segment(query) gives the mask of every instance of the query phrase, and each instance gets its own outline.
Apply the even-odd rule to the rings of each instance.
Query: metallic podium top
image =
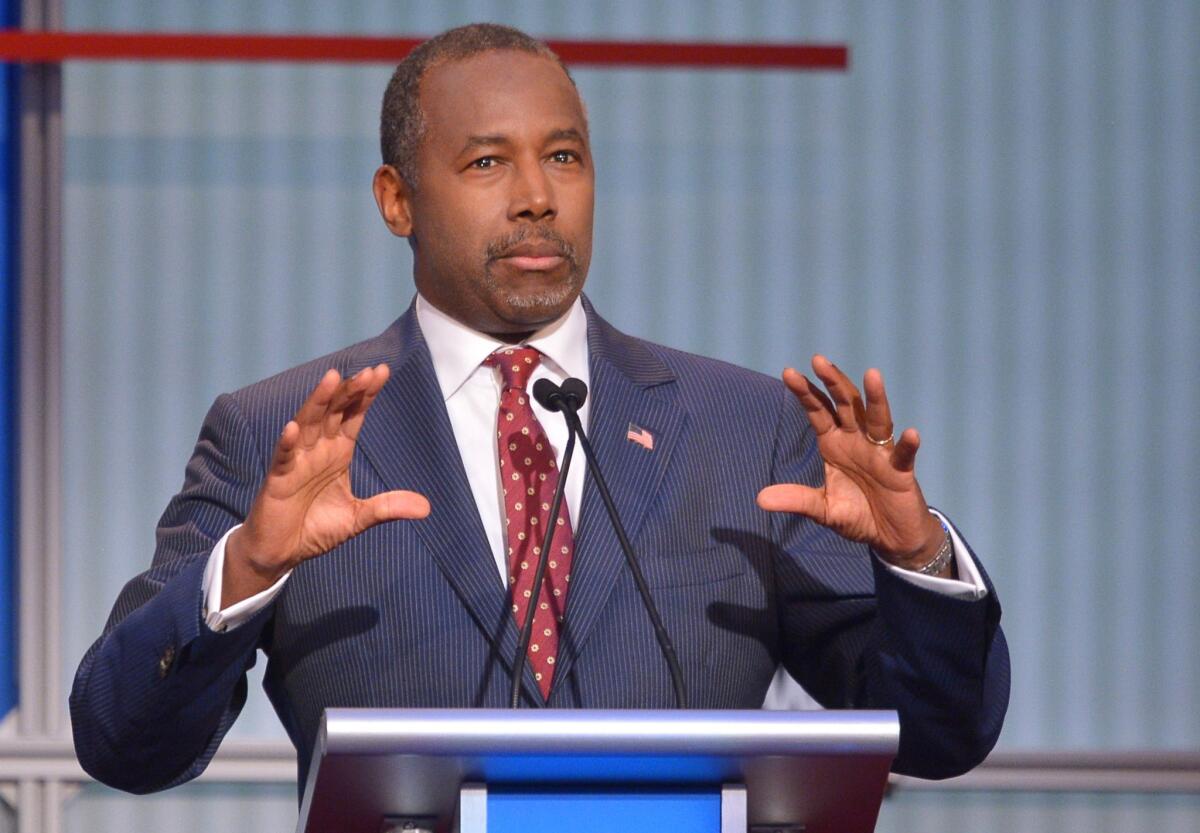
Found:
[[[891,711],[755,711],[414,709],[328,709],[318,737],[301,810],[299,831],[379,832],[381,816],[423,816],[437,819],[438,829],[450,829],[462,784],[616,787],[623,784],[695,787],[745,783],[751,825],[804,824],[806,832],[873,830],[889,767],[898,747],[899,723]]]

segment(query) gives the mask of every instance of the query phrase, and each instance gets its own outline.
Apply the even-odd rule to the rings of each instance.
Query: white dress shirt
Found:
[[[510,345],[474,331],[441,312],[418,295],[416,307],[418,321],[430,351],[435,372],[471,488],[496,564],[502,587],[506,587],[510,571],[506,563],[505,518],[496,435],[502,381],[499,369],[482,365],[483,361],[496,350]],[[541,377],[559,383],[572,376],[590,385],[586,315],[578,299],[563,317],[535,333],[524,343],[541,351],[543,358],[529,379],[528,390]],[[578,527],[586,467],[581,448],[576,449],[564,492],[573,529]],[[532,407],[552,446],[560,471],[568,432],[563,415],[547,411],[534,399]],[[584,428],[588,428],[589,401],[579,411]]]
[[[500,589],[506,586],[507,576],[504,510],[495,432],[502,384],[499,370],[481,364],[493,351],[509,345],[471,329],[437,309],[418,294],[416,305],[417,320],[431,354],[433,366],[471,489],[496,565]],[[532,335],[525,343],[544,354],[529,383],[546,377],[559,384],[571,375],[590,385],[586,315],[578,299],[564,316]],[[211,629],[224,631],[242,624],[276,597],[290,573],[263,592],[220,610],[225,542],[236,526],[218,541],[209,558],[204,577],[205,621]],[[978,570],[956,530],[937,512],[951,534],[959,580],[926,576],[889,565],[884,565],[906,580],[931,590],[964,599],[980,599],[987,591]],[[585,473],[582,451],[578,449],[567,477],[564,495],[573,527],[578,525]],[[534,400],[533,407],[561,464],[568,431],[561,415],[546,411]],[[579,412],[586,430],[588,423],[589,403],[585,403]]]

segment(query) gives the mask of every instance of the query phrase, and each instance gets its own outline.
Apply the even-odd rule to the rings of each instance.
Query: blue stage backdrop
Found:
[[[482,18],[561,38],[848,42],[852,64],[845,74],[579,68],[575,75],[588,103],[598,176],[595,250],[587,289],[601,310],[626,331],[772,373],[822,350],[856,373],[881,365],[901,424],[919,425],[924,441],[918,468],[926,493],[962,527],[997,584],[1013,658],[1013,697],[1001,748],[1044,752],[1200,749],[1200,628],[1197,487],[1200,482],[1200,279],[1200,4],[1192,0],[1018,0],[1012,3],[848,0],[661,0],[342,0],[322,3],[291,0],[63,0],[70,30],[419,34]],[[149,564],[156,519],[180,480],[203,415],[215,395],[381,330],[409,303],[409,250],[381,226],[369,189],[378,154],[378,109],[389,66],[79,61],[64,66],[62,477],[61,675],[68,681],[125,581]],[[898,792],[884,806],[879,831],[964,832],[1142,830],[1195,833],[1200,796]],[[88,785],[63,805],[66,830],[283,831],[297,818],[292,785],[208,783],[140,799]],[[232,739],[284,739],[259,686],[262,662]]]

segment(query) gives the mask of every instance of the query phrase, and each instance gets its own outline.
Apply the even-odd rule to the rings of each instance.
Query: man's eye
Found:
[[[556,162],[563,164],[569,164],[578,160],[578,155],[573,151],[565,150],[561,150],[551,154],[551,159]]]
[[[479,169],[486,169],[494,167],[497,163],[496,157],[486,156],[475,160],[471,163],[471,167]]]

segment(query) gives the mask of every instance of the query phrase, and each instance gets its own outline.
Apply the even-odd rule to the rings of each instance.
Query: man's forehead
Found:
[[[428,131],[455,136],[497,134],[541,127],[548,131],[573,129],[585,136],[586,124],[578,92],[560,65],[548,57],[512,50],[496,50],[459,60],[445,60],[427,70],[420,87],[421,105]]]

